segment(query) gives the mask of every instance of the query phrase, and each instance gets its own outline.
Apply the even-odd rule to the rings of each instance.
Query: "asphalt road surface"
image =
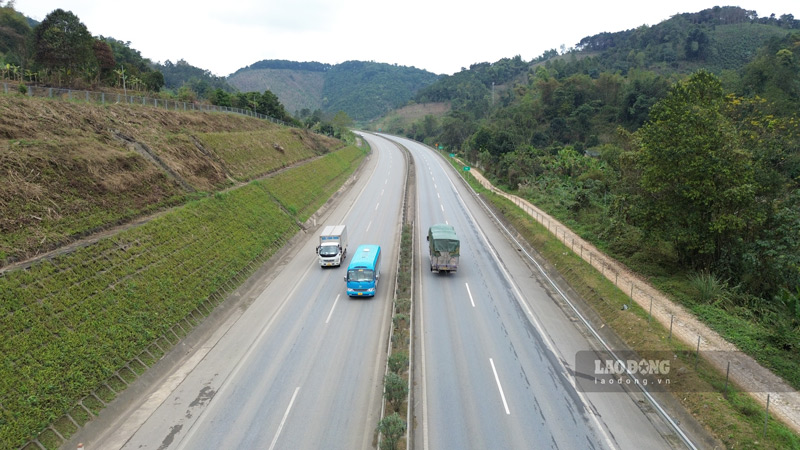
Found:
[[[576,352],[599,348],[576,318],[567,311],[542,274],[537,272],[515,245],[506,238],[475,197],[458,178],[444,158],[416,142],[389,136],[382,136],[406,146],[415,160],[418,199],[417,228],[419,271],[415,276],[420,285],[416,302],[419,329],[416,333],[417,365],[414,447],[423,449],[640,448],[644,445],[650,449],[683,447],[683,443],[650,407],[638,397],[621,390],[610,393],[581,392],[575,385],[574,369]],[[426,238],[427,228],[436,222],[453,225],[461,241],[460,265],[456,273],[431,273]]]
[[[402,144],[414,158],[417,184],[415,325],[413,416],[410,446],[423,449],[680,448],[684,445],[671,429],[636,392],[591,393],[575,388],[574,358],[578,351],[598,348],[597,342],[518,247],[505,236],[499,226],[441,156],[414,141],[382,135],[364,134],[373,151],[350,185],[305,236],[297,237],[277,264],[262,270],[235,294],[242,298],[235,309],[218,311],[112,405],[70,441],[83,441],[87,449],[376,449],[396,265],[406,164]],[[382,276],[375,298],[347,298],[343,279],[345,268],[320,268],[314,251],[322,225],[347,224],[349,239],[348,259],[360,243],[382,245]],[[429,225],[444,222],[453,225],[461,241],[460,267],[454,274],[431,274],[425,237]]]

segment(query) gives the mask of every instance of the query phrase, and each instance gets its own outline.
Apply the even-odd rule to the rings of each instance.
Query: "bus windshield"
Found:
[[[347,280],[355,282],[366,282],[374,280],[374,271],[370,269],[359,268],[357,269],[351,269],[348,271]]]

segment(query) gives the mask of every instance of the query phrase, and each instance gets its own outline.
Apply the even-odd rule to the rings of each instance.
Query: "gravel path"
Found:
[[[769,394],[769,414],[779,418],[796,432],[800,434],[800,394],[786,382],[761,365],[711,329],[680,305],[673,302],[665,295],[649,284],[646,280],[629,270],[622,264],[604,254],[555,219],[526,200],[497,189],[477,170],[470,168],[470,172],[484,187],[511,200],[544,226],[567,246],[602,273],[646,311],[651,311],[653,317],[666,327],[672,322],[673,335],[693,348],[698,345],[712,364],[724,373],[730,362],[730,380],[765,406]]]

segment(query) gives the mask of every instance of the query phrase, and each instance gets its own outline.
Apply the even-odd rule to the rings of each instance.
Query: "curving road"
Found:
[[[684,446],[662,420],[639,397],[621,391],[610,393],[584,393],[575,387],[573,372],[576,352],[599,347],[577,323],[577,319],[563,309],[563,302],[556,296],[544,277],[500,231],[481,206],[443,158],[417,142],[385,135],[380,136],[406,146],[413,156],[416,168],[418,203],[416,227],[420,271],[415,276],[419,283],[417,298],[416,382],[414,447],[424,449],[456,448],[460,449],[599,448],[679,448]],[[428,226],[443,222],[453,225],[461,241],[460,268],[455,274],[436,274],[429,271],[426,235]]]
[[[345,223],[348,227],[350,253],[360,244],[380,244],[383,248],[383,278],[373,299],[349,299],[344,292],[344,268],[321,269],[316,262],[317,227],[291,245],[288,255],[240,289],[241,306],[214,319],[184,340],[155,375],[149,373],[117,404],[78,434],[86,448],[121,449],[365,449],[376,448],[396,262],[406,164],[400,144],[414,157],[418,199],[416,215],[417,264],[414,403],[411,446],[422,449],[635,448],[679,448],[681,443],[655,413],[634,394],[622,392],[606,394],[578,392],[572,374],[575,352],[598,347],[541,276],[508,239],[440,155],[413,141],[382,135],[363,134],[373,151],[347,191],[319,218],[318,225]],[[429,224],[449,222],[461,238],[461,266],[455,274],[429,273],[425,235]]]
[[[381,403],[400,226],[399,217],[407,165],[403,154],[395,145],[385,141],[373,143],[373,152],[357,175],[352,186],[319,221],[318,225],[346,223],[350,240],[348,258],[359,244],[378,244],[382,246],[382,277],[374,299],[347,298],[343,278],[346,267],[320,268],[315,252],[318,228],[313,230],[293,247],[293,253],[285,257],[274,271],[249,291],[252,303],[233,312],[211,336],[186,351],[186,357],[135,404],[86,443],[87,448],[108,449],[251,449],[374,448]]]

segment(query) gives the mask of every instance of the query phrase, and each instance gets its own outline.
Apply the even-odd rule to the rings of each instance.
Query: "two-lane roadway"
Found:
[[[608,394],[585,393],[576,388],[572,369],[577,351],[598,347],[571,315],[565,313],[541,274],[534,272],[517,247],[509,241],[444,159],[426,147],[414,141],[386,135],[380,135],[406,147],[413,156],[417,173],[418,212],[416,217],[419,263],[417,309],[417,387],[415,402],[415,448],[428,449],[454,448],[463,449],[600,448],[672,448],[681,444],[655,414],[648,413],[638,400],[623,392]],[[461,241],[460,266],[456,273],[440,274],[430,272],[426,235],[428,227],[436,222],[453,225]]]
[[[374,447],[380,411],[400,227],[399,217],[407,167],[403,153],[394,145],[384,140],[374,143],[371,155],[357,174],[354,183],[318,221],[318,225],[343,224],[348,226],[349,252],[341,268],[320,268],[315,251],[319,229],[313,229],[271,273],[271,282],[254,287],[252,303],[237,310],[200,346],[188,350],[185,359],[138,402],[91,441],[85,441],[87,448],[108,449],[315,449],[320,448],[365,449]],[[344,277],[349,259],[359,244],[382,245],[382,275],[375,298],[351,298],[346,295]]]

